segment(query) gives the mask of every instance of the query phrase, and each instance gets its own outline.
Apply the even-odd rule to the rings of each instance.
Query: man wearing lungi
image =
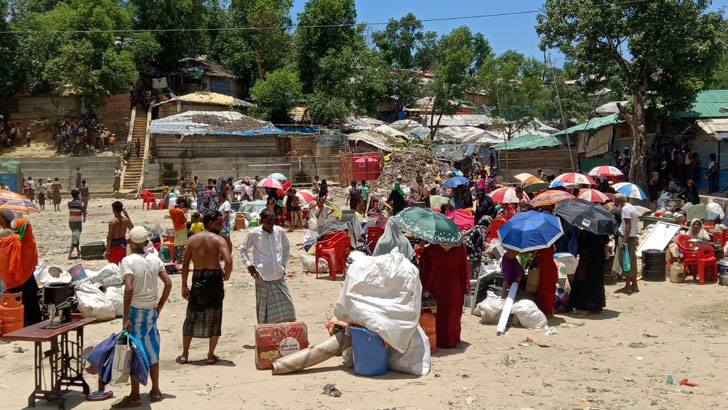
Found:
[[[80,241],[80,237],[82,230],[83,220],[83,216],[86,211],[86,207],[79,198],[79,190],[74,188],[71,192],[72,200],[68,202],[69,216],[69,227],[72,233],[71,236],[71,245],[68,257],[69,260],[73,259],[72,255],[75,248],[77,251],[77,257],[81,258]]]
[[[260,214],[261,226],[252,229],[248,234],[240,247],[241,256],[251,275],[255,278],[256,292],[257,319],[259,324],[287,322],[292,322],[296,320],[294,305],[285,278],[285,267],[289,258],[289,242],[284,229],[275,225],[276,216],[274,211],[266,208]],[[251,262],[247,251],[253,247],[253,261]]]
[[[152,387],[150,391],[151,402],[160,402],[162,398],[159,386],[159,370],[160,336],[157,326],[157,319],[172,289],[172,283],[160,258],[154,254],[145,252],[145,248],[149,241],[149,235],[145,227],[139,226],[133,228],[130,232],[130,255],[123,258],[120,265],[125,287],[124,294],[124,328],[140,340],[143,346],[143,350],[150,365],[150,376],[152,383]],[[140,395],[140,383],[132,377],[130,395],[113,404],[111,408],[123,408],[139,406],[141,402]],[[158,301],[157,279],[164,283],[164,288],[161,296]]]
[[[207,360],[209,366],[220,360],[214,353],[221,331],[224,293],[223,282],[229,280],[232,269],[232,258],[225,240],[219,234],[223,225],[223,218],[220,212],[214,211],[205,214],[203,218],[205,230],[190,237],[185,248],[184,259],[182,270],[182,297],[188,301],[186,316],[183,326],[183,353],[176,358],[177,363],[184,364],[188,363],[189,349],[192,338],[210,338]],[[189,269],[190,261],[195,265],[192,277],[192,288],[188,288]],[[224,273],[220,266],[220,259],[224,260]]]
[[[126,237],[127,230],[132,230],[134,226],[130,218],[121,201],[116,201],[112,203],[113,219],[109,221],[108,228],[106,258],[109,263],[119,264],[126,255],[127,242]]]

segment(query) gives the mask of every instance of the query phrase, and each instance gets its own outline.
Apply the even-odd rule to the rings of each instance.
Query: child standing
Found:
[[[192,222],[190,228],[190,234],[193,235],[197,233],[202,232],[204,229],[204,225],[201,220],[201,215],[199,212],[195,212],[192,216]]]
[[[130,240],[129,245],[131,253],[122,260],[120,267],[125,286],[124,297],[124,320],[123,328],[127,330],[141,341],[150,366],[150,376],[152,383],[152,388],[150,392],[151,402],[160,402],[162,398],[159,386],[159,369],[160,337],[157,325],[157,319],[172,289],[172,283],[164,268],[163,262],[154,254],[145,252],[145,248],[149,241],[149,234],[143,226],[136,226],[130,232]],[[139,406],[141,402],[140,393],[140,383],[132,377],[130,395],[113,404],[112,408],[117,408]],[[158,291],[157,284],[158,279],[162,280],[164,287],[161,297],[157,300]]]
[[[520,284],[525,275],[525,272],[518,259],[518,252],[511,249],[507,249],[506,253],[502,259],[501,264],[503,279],[502,299],[506,298],[511,284],[516,283]]]

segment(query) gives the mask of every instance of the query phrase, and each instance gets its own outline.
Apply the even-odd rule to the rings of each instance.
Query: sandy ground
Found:
[[[380,409],[506,408],[511,409],[697,409],[724,408],[728,395],[724,386],[728,373],[724,359],[728,351],[725,333],[728,328],[728,289],[717,285],[708,285],[641,282],[641,293],[630,296],[614,294],[615,286],[607,287],[607,309],[600,315],[582,317],[558,316],[549,322],[558,332],[548,337],[541,331],[514,328],[497,338],[494,325],[481,325],[469,309],[462,315],[462,346],[458,349],[436,351],[432,360],[432,373],[421,378],[392,372],[377,378],[359,377],[343,366],[341,358],[334,358],[308,370],[286,376],[272,376],[269,371],[257,371],[254,365],[254,339],[255,311],[254,288],[242,286],[251,280],[236,253],[232,278],[226,285],[223,332],[217,352],[224,361],[214,366],[204,366],[207,340],[194,340],[189,365],[177,365],[174,360],[181,350],[181,329],[186,305],[180,294],[180,275],[173,276],[173,293],[159,320],[162,341],[161,364],[161,386],[165,400],[150,407],[174,409],[213,406],[217,408]],[[332,313],[342,285],[303,272],[298,257],[302,252],[302,232],[291,233],[292,255],[288,270],[294,277],[288,279],[300,321],[307,323],[311,344],[327,338],[323,324]],[[14,353],[15,345],[32,350],[31,342],[0,344],[0,408],[23,409],[33,385],[32,352]],[[32,217],[42,259],[46,264],[71,267],[66,258],[69,237],[66,212],[47,211]],[[111,199],[92,200],[88,219],[81,242],[104,239]],[[171,226],[165,211],[141,211],[141,200],[126,201],[135,224]],[[99,341],[122,327],[119,319],[89,326],[86,330],[87,341]],[[85,402],[78,391],[67,393],[67,408],[86,409],[110,408],[111,402]],[[698,388],[666,385],[668,373],[676,381],[686,378],[699,383]],[[322,386],[334,382],[343,394],[338,398],[322,395]],[[240,230],[232,235],[233,244],[240,244],[246,232]],[[117,398],[128,393],[128,386],[113,386]],[[84,265],[98,270],[104,261],[86,261]],[[150,408],[148,393],[142,394],[143,408]],[[521,346],[528,336],[540,345]],[[630,348],[629,343],[645,343],[645,348]],[[94,388],[95,379],[87,374],[87,380]],[[54,408],[41,401],[37,408]]]

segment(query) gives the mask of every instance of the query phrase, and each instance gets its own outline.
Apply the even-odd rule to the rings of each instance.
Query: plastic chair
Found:
[[[683,234],[677,235],[677,245],[683,255],[683,277],[687,277],[688,273],[692,275],[694,280],[698,278],[698,252],[689,242],[691,238],[689,235]],[[688,270],[691,265],[693,269]]]
[[[319,242],[328,241],[336,237],[348,236],[348,233],[345,231],[338,231],[336,232],[330,232],[325,234]]]
[[[714,239],[716,240],[720,240],[721,242],[721,248],[725,247],[726,242],[728,242],[728,229],[724,229],[718,234],[714,233]]]
[[[367,240],[369,247],[370,252],[373,252],[377,243],[379,239],[382,235],[385,230],[381,228],[376,226],[370,226],[367,230]]]
[[[157,208],[156,203],[156,197],[152,193],[145,189],[140,190],[140,195],[143,200],[143,209],[146,205],[146,209],[149,210],[150,208],[150,204],[152,209],[156,209]]]
[[[317,242],[315,254],[316,274],[316,278],[318,278],[318,260],[323,259],[327,261],[332,280],[336,279],[337,273],[341,272],[345,277],[346,260],[350,250],[351,240],[345,232],[345,235],[341,236],[336,236],[326,241],[321,241]]]
[[[701,285],[705,284],[706,274],[706,270],[710,269],[710,280],[715,280],[718,275],[717,259],[715,257],[714,252],[712,246],[706,245],[708,246],[701,246],[698,251],[698,266],[699,280]]]

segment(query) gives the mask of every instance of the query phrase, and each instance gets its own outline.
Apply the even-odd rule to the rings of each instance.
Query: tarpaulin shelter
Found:
[[[20,163],[19,161],[12,159],[4,159],[0,158],[0,180],[5,183],[9,190],[17,192],[20,187],[22,193],[22,177]]]

